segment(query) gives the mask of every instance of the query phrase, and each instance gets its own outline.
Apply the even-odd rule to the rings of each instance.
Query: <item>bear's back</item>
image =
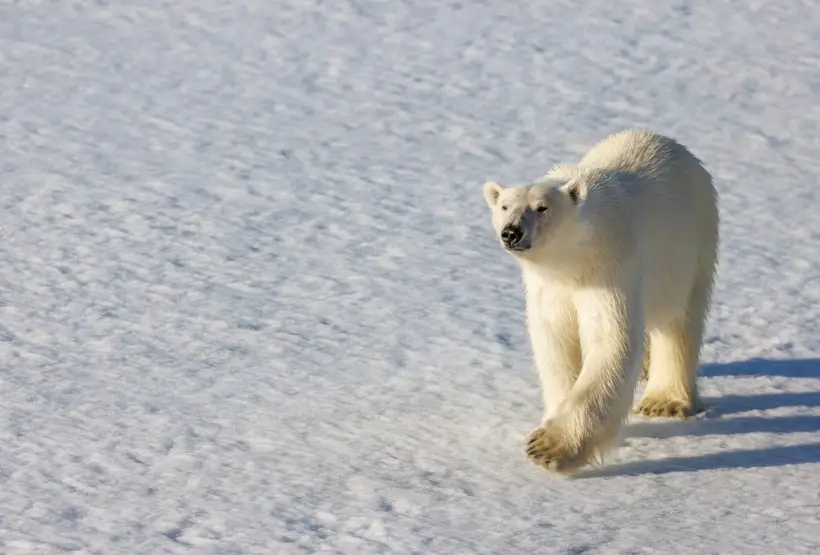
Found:
[[[644,129],[633,128],[614,133],[605,138],[588,151],[578,164],[581,167],[616,172],[633,173],[645,178],[658,178],[674,170],[702,168],[699,160],[682,145],[670,138]]]

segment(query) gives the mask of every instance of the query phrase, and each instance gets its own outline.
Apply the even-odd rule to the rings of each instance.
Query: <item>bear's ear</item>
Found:
[[[586,184],[579,180],[574,179],[565,184],[562,188],[565,194],[572,204],[577,204],[586,199],[587,193],[587,189]]]
[[[490,207],[493,207],[496,203],[500,194],[503,189],[501,185],[494,181],[487,181],[483,186],[483,193],[486,201]]]

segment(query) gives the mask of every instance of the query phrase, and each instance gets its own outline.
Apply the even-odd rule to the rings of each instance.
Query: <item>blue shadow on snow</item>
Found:
[[[750,416],[731,418],[720,418],[725,415],[787,407],[820,408],[820,389],[819,391],[771,393],[755,395],[732,395],[703,399],[708,411],[703,418],[681,421],[673,420],[632,422],[626,430],[626,437],[654,437],[661,438],[681,436],[729,435],[756,433],[784,434],[820,431],[820,416],[808,415],[796,415],[780,417]],[[620,476],[642,474],[663,474],[673,472],[688,472],[701,470],[758,468],[820,462],[820,442],[791,446],[779,446],[757,449],[729,451],[689,457],[678,457],[659,460],[638,461],[610,466],[582,473],[585,477]],[[705,365],[701,368],[701,377],[733,376],[771,376],[820,379],[820,359],[786,360],[768,360],[755,358],[748,361]]]

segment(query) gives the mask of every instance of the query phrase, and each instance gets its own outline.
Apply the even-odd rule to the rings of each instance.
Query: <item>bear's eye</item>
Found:
[[[501,208],[502,211],[506,211],[508,210],[508,206],[506,205],[502,205]]]
[[[542,213],[547,211],[548,209],[549,208],[545,205],[540,205],[536,207],[536,209],[537,211]]]

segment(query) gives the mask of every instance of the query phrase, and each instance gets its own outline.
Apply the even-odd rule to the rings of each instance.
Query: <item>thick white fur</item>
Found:
[[[611,446],[629,413],[647,345],[648,384],[637,410],[647,415],[685,417],[698,411],[696,376],[703,333],[711,296],[719,240],[717,195],[711,177],[695,156],[674,140],[643,130],[630,129],[611,135],[592,148],[578,164],[560,164],[534,183],[506,188],[494,182],[485,183],[484,195],[491,208],[497,234],[508,224],[520,225],[528,251],[510,253],[520,262],[526,292],[527,326],[543,392],[544,416],[541,425],[531,435],[527,445],[529,458],[541,466],[563,472],[575,470]]]

